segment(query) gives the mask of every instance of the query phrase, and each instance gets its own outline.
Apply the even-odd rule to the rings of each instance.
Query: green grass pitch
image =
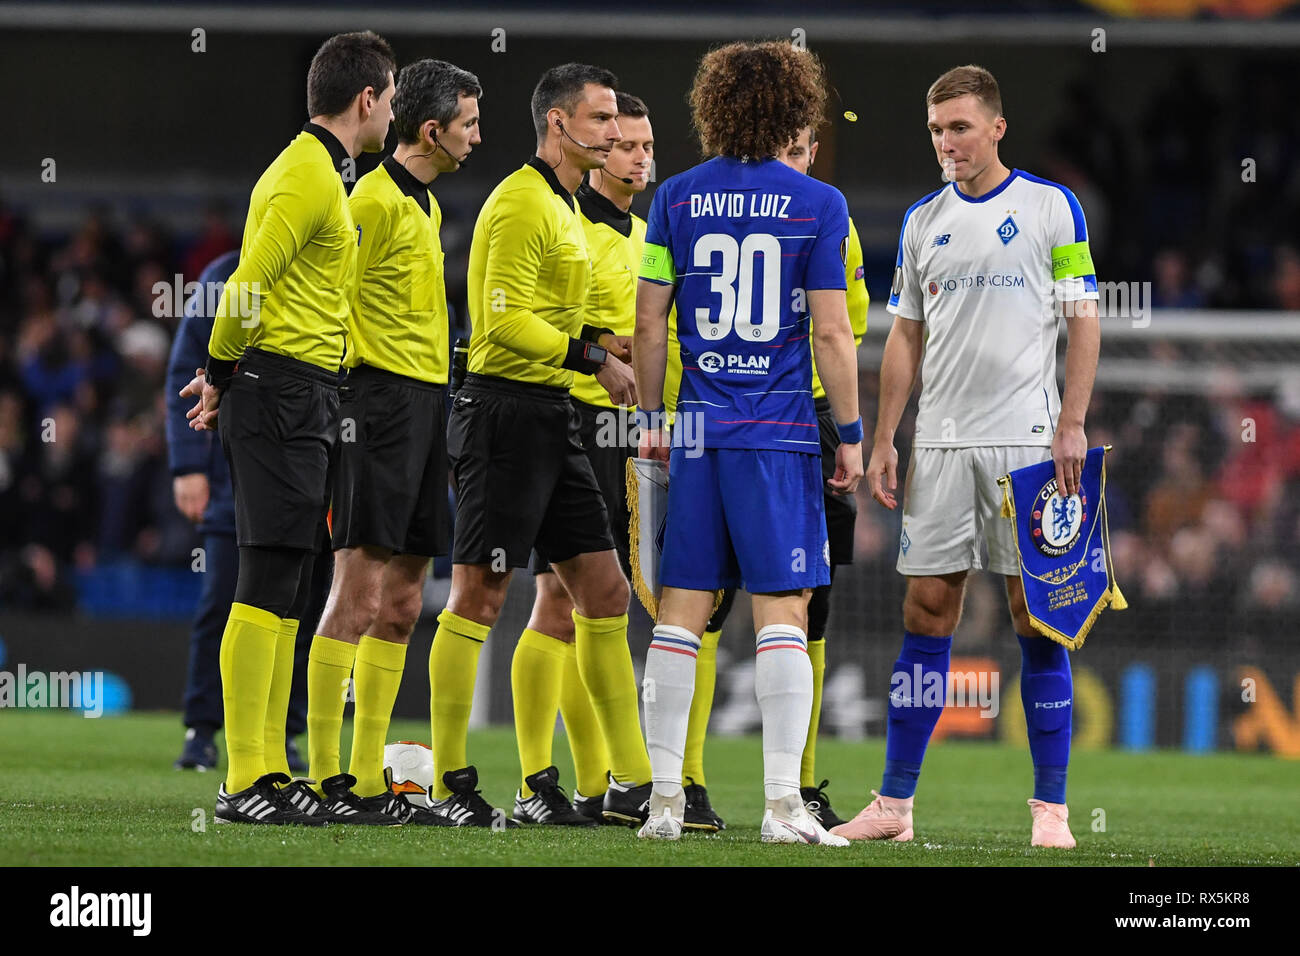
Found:
[[[86,719],[77,714],[8,712],[0,738],[0,865],[702,865],[1027,866],[1060,865],[1296,865],[1300,860],[1300,816],[1295,799],[1298,764],[1261,756],[1222,754],[1075,752],[1070,777],[1071,824],[1080,846],[1072,852],[1029,848],[1030,765],[1028,752],[993,743],[941,742],[930,749],[916,807],[916,840],[907,844],[855,844],[846,849],[762,845],[757,838],[762,805],[760,741],[755,737],[710,739],[705,748],[710,796],[729,828],[718,836],[688,836],[677,844],[643,843],[629,829],[610,827],[579,831],[545,828],[498,832],[462,829],[331,827],[324,830],[214,826],[211,814],[221,771],[204,773],[172,771],[182,728],[172,713]],[[842,816],[857,812],[880,776],[884,747],[880,739],[857,744],[825,739],[818,746],[819,773],[833,780],[829,793]],[[469,753],[479,770],[484,795],[495,805],[510,809],[519,774],[513,733],[507,728],[472,732]],[[555,753],[565,787],[572,789],[572,769],[563,735],[556,737]],[[389,738],[427,739],[427,725],[396,721]]]

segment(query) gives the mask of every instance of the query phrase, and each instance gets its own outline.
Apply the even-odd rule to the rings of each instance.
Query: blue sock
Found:
[[[880,795],[906,799],[914,795],[926,747],[946,701],[948,671],[952,638],[919,635],[905,631],[902,649],[891,676],[885,765]]]
[[[1071,737],[1073,688],[1068,649],[1045,637],[1028,638],[1017,635],[1022,651],[1021,694],[1026,720],[1028,739],[1034,766],[1034,798],[1045,802],[1065,803],[1067,773]]]

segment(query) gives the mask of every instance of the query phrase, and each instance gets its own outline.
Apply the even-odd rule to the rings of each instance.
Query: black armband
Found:
[[[584,323],[579,337],[587,342],[598,343],[600,334],[608,334],[612,336],[615,334],[611,329]]]
[[[222,360],[209,355],[205,370],[205,381],[214,388],[225,390],[234,376],[237,360]]]
[[[592,342],[581,339],[570,338],[568,350],[561,367],[570,370],[586,374],[595,374],[604,364],[608,354],[606,349]]]

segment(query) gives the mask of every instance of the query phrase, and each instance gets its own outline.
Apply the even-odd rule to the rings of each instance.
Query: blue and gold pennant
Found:
[[[1054,461],[1050,460],[1016,470],[999,479],[1004,495],[1002,516],[1014,522],[1021,577],[1031,623],[1042,634],[1074,651],[1080,647],[1103,608],[1124,609],[1128,606],[1115,579],[1110,550],[1105,501],[1105,447],[1088,450],[1077,495],[1067,496],[1057,488]]]

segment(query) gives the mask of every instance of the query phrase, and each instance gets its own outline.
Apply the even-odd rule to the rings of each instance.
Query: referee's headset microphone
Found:
[[[603,149],[603,147],[589,145],[577,140],[570,135],[565,128],[562,120],[557,118],[555,122],[557,127],[563,135],[576,145],[583,149],[590,150],[596,150]],[[602,175],[606,175],[630,185],[636,181],[632,178],[617,176],[602,167],[600,171]]]
[[[438,139],[436,127],[430,127],[430,133],[433,143],[434,149],[420,154],[410,155],[402,162],[403,167],[410,173],[407,163],[414,158],[424,158],[432,156],[440,149],[444,152],[459,165],[464,165],[465,160],[458,159],[443,147]]]

